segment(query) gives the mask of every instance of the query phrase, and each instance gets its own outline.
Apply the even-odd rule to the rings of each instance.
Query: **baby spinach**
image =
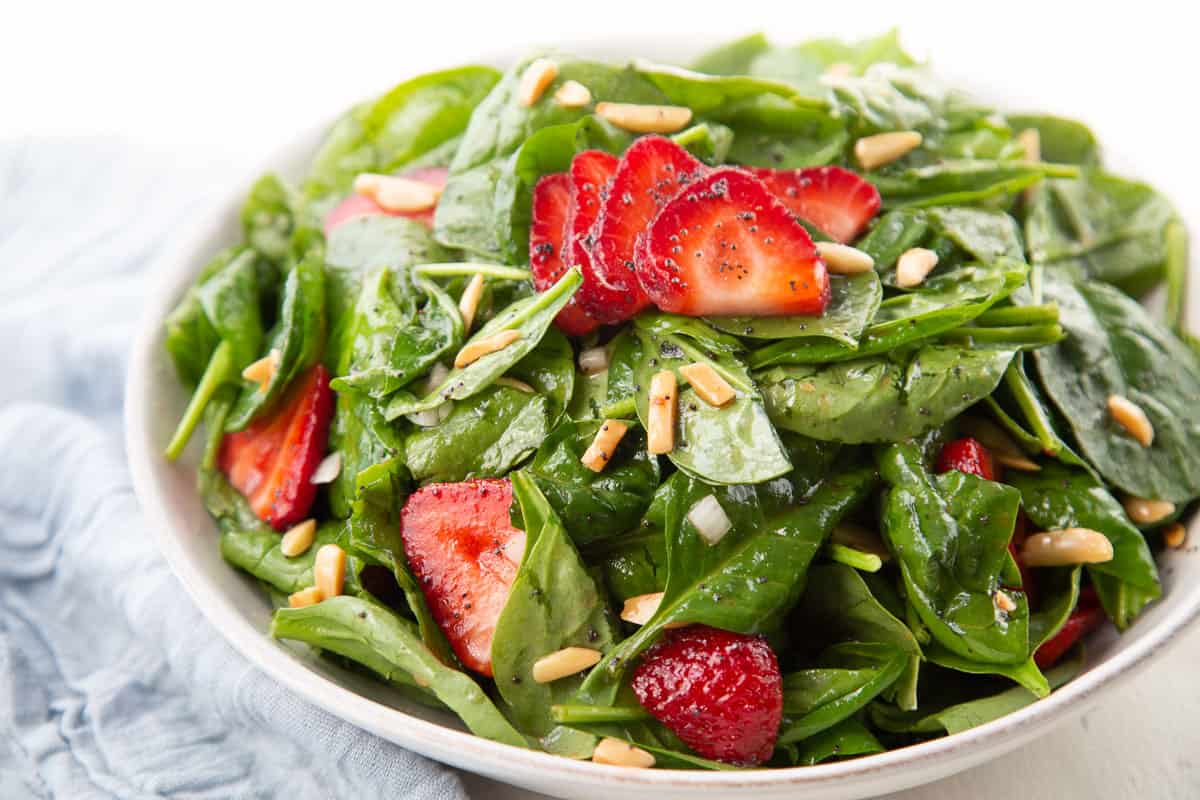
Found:
[[[820,316],[807,315],[772,317],[711,317],[706,320],[716,329],[735,335],[758,339],[825,338],[856,348],[858,339],[875,316],[882,299],[882,288],[876,272],[870,271],[852,276],[830,275],[830,302]]]
[[[826,365],[798,365],[774,367],[756,375],[770,419],[777,427],[817,439],[850,443],[899,441],[919,435],[940,426],[995,390],[1013,356],[1011,350],[926,345],[905,356],[876,356]]]
[[[785,98],[802,106],[818,110],[826,110],[830,106],[824,99],[804,96],[794,85],[767,78],[747,75],[711,75],[636,58],[633,67],[661,91],[669,103],[690,108],[695,114],[703,116],[722,111],[737,102],[769,95]]]
[[[820,666],[807,668],[787,675],[783,678],[784,697],[784,719],[778,739],[780,746],[798,742],[824,731],[851,717],[898,680],[908,663],[908,654],[889,645],[878,643],[845,643],[831,647],[817,659]]]
[[[862,721],[856,717],[850,717],[835,725],[810,737],[799,743],[780,748],[780,751],[787,754],[788,762],[795,766],[810,766],[833,759],[872,754],[882,752],[886,749]]]
[[[774,93],[763,93],[730,102],[706,113],[706,120],[728,127],[734,134],[727,158],[737,164],[788,169],[828,164],[839,159],[849,142],[845,121],[823,106],[801,97],[789,97]]]
[[[403,458],[404,442],[399,430],[384,420],[377,404],[364,396],[353,393],[342,393],[337,396],[334,415],[329,431],[329,449],[341,454],[342,470],[329,486],[328,495],[330,510],[334,517],[343,519],[350,516],[352,502],[358,490],[356,484],[357,476],[369,467],[398,457]]]
[[[447,400],[462,400],[476,395],[537,347],[542,340],[558,312],[564,307],[580,284],[582,279],[577,269],[567,271],[557,283],[545,292],[516,301],[481,327],[467,344],[485,339],[502,331],[515,330],[521,332],[521,337],[499,351],[486,354],[464,367],[452,369],[442,383],[419,399],[403,392],[396,393],[386,407],[385,416],[389,419],[437,407]]]
[[[1110,286],[1089,281],[1072,282],[1048,273],[1044,282],[1044,299],[1058,303],[1061,323],[1069,335],[1058,344],[1034,351],[1033,358],[1047,395],[1067,422],[1082,454],[1107,481],[1133,495],[1185,503],[1200,495],[1200,454],[1193,445],[1200,433],[1200,423],[1194,413],[1195,398],[1200,395],[1200,364],[1195,353],[1137,303]],[[1107,398],[1112,395],[1125,396],[1144,410],[1155,430],[1154,442],[1145,448],[1118,425],[1107,411]]]
[[[295,190],[275,174],[267,174],[258,179],[251,188],[240,214],[243,233],[246,243],[263,257],[280,268],[286,263],[291,251],[290,241],[294,226],[296,210],[300,203]]]
[[[1089,166],[1098,166],[1101,160],[1099,146],[1094,134],[1083,124],[1075,120],[1043,114],[1016,114],[1007,116],[1008,123],[1016,131],[1031,129],[1038,132],[1041,158],[1048,162]]]
[[[666,584],[667,563],[665,539],[661,528],[644,524],[642,528],[610,540],[604,539],[589,546],[585,552],[588,563],[598,565],[603,574],[610,593],[616,601],[621,602],[631,597],[662,591]]]
[[[1016,571],[1008,550],[1021,500],[1018,490],[957,471],[931,477],[925,470],[918,449],[910,444],[897,444],[879,453],[880,473],[890,488],[885,492],[882,530],[902,572],[908,601],[938,643],[951,652],[972,661],[990,664],[1019,664],[1029,658],[1029,607],[1023,592],[1007,591],[1017,608],[1010,612],[998,611],[994,598],[1003,574]]]
[[[600,420],[580,422],[565,419],[544,439],[527,471],[558,516],[576,545],[583,546],[607,537],[616,536],[635,527],[648,507],[659,481],[658,460],[646,453],[644,434],[636,427],[628,431],[602,471],[597,473],[584,466],[580,460],[604,421]]]
[[[998,196],[1012,195],[1047,178],[1063,177],[1075,178],[1079,171],[1072,166],[999,160],[962,158],[923,166],[889,169],[885,172],[868,173],[867,177],[879,191],[885,208],[975,204]]]
[[[573,349],[566,337],[556,328],[550,327],[539,344],[509,370],[508,375],[531,386],[546,399],[552,423],[557,421],[563,414],[573,394],[576,375]]]
[[[525,554],[497,623],[491,653],[497,689],[512,710],[515,721],[523,731],[538,738],[548,751],[581,759],[590,756],[595,740],[591,735],[559,729],[550,712],[552,704],[569,700],[579,688],[583,676],[569,676],[550,683],[538,683],[533,677],[533,664],[545,655],[572,646],[608,652],[615,642],[614,620],[603,597],[572,544],[564,526],[531,477],[518,472],[512,476],[513,496],[519,506],[526,533]]]

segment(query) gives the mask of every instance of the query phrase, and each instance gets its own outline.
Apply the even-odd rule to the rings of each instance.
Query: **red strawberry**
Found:
[[[581,305],[594,317],[606,323],[614,323],[629,319],[650,303],[637,277],[636,256],[638,239],[663,207],[685,187],[704,174],[707,168],[678,145],[663,137],[647,136],[639,139],[626,151],[616,170],[596,224],[591,259],[583,265],[584,282],[592,284],[588,292],[580,298]]]
[[[584,268],[591,258],[593,228],[600,211],[601,205],[607,195],[607,187],[615,172],[619,162],[616,157],[602,151],[588,150],[575,155],[570,166],[571,191],[567,227],[567,248],[563,259],[570,266]]]
[[[663,640],[648,650],[633,675],[632,687],[641,704],[696,752],[704,757],[750,767],[766,760],[772,755],[782,715],[783,696],[781,675],[775,654],[762,638],[697,625],[665,632]]]
[[[224,436],[217,462],[234,487],[247,497],[256,515],[277,530],[284,530],[306,518],[318,488],[310,480],[324,455],[329,426],[333,411],[333,393],[329,386],[329,374],[319,363],[297,379],[275,411],[267,417],[257,420],[244,430]]]
[[[638,275],[648,297],[664,311],[694,316],[709,315],[759,315],[822,314],[829,300],[829,277],[808,233],[784,205],[774,198],[762,183],[745,171],[727,168],[714,171],[695,183],[664,207],[639,244]]]
[[[535,287],[538,291],[545,291],[555,284],[567,269],[563,259],[565,236],[570,215],[571,193],[571,177],[564,172],[543,176],[535,186],[532,203],[529,251],[531,270]],[[582,336],[598,327],[599,323],[586,314],[578,305],[579,290],[557,316],[556,323],[561,330],[569,335]]]
[[[377,204],[372,198],[357,194],[351,194],[327,213],[324,223],[324,231],[326,235],[343,222],[356,217],[378,215],[403,216],[417,220],[432,228],[436,208],[420,212],[396,212],[386,210]],[[448,169],[444,167],[416,168],[401,174],[404,177],[430,184],[443,189],[448,181]]]
[[[753,173],[766,184],[769,190],[803,220],[810,223],[839,242],[846,243],[856,239],[878,212],[881,204],[880,194],[874,186],[854,172],[835,166],[827,166],[794,170],[752,169]]]
[[[993,481],[998,477],[991,455],[979,441],[969,436],[945,443],[940,453],[937,465],[937,472],[943,473],[955,470]]]
[[[503,478],[431,485],[410,495],[401,513],[401,536],[409,565],[423,591],[431,611],[464,666],[491,677],[491,644],[497,623],[523,555],[526,533],[512,526],[509,516],[512,494],[510,482]]]
[[[1061,629],[1052,637],[1041,645],[1036,652],[1034,658],[1039,668],[1046,669],[1057,663],[1068,650],[1082,637],[1101,625],[1105,618],[1104,612],[1100,605],[1094,587],[1088,586],[1081,591],[1078,603]]]

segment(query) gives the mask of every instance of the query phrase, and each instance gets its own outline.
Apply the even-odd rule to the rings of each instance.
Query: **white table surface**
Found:
[[[781,3],[776,0],[670,3],[612,0],[595,3],[536,2],[326,3],[211,1],[201,4],[133,2],[79,3],[46,0],[7,8],[0,32],[0,136],[118,135],[184,159],[198,150],[246,168],[294,132],[412,73],[517,44],[664,32],[708,38],[765,29],[780,42],[822,34],[867,35],[899,24],[911,49],[977,84],[993,86],[1020,105],[1085,118],[1106,144],[1169,194],[1193,227],[1200,221],[1200,169],[1195,156],[1198,115],[1192,85],[1200,66],[1193,11],[1184,3],[1103,4],[1013,0],[995,4],[917,2]],[[956,777],[892,796],[906,800],[1179,799],[1200,797],[1200,696],[1195,665],[1200,664],[1200,629],[1180,639],[1159,661],[1082,719],[1019,751]],[[523,800],[535,796],[463,775],[475,800]]]

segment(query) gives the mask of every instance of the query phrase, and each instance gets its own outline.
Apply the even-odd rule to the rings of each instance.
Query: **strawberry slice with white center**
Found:
[[[324,231],[326,235],[343,222],[362,216],[385,215],[406,217],[421,222],[432,229],[436,207],[421,212],[407,212],[389,211],[381,206],[373,199],[364,195],[353,193],[327,213],[324,223]],[[432,185],[443,190],[448,180],[448,169],[444,167],[414,168],[403,173],[402,177]]]
[[[638,276],[648,297],[662,310],[690,316],[721,315],[739,316],[816,315],[823,313],[830,296],[828,273],[809,235],[790,210],[769,192],[764,184],[741,169],[727,168],[713,171],[687,189],[664,207],[641,239],[638,254]]]
[[[646,136],[639,139],[626,151],[616,170],[596,223],[591,259],[582,268],[586,284],[592,285],[580,299],[580,304],[594,317],[606,323],[616,323],[630,318],[650,304],[637,277],[636,252],[638,238],[665,205],[706,171],[704,165],[671,140],[657,136]]]
[[[752,169],[753,174],[762,181],[773,194],[799,217],[841,243],[851,242],[859,236],[879,211],[881,203],[880,195],[876,187],[852,171],[837,166],[825,166],[792,170]]]
[[[532,203],[529,249],[531,270],[534,286],[539,292],[547,290],[561,278],[567,268],[564,258],[564,250],[571,203],[571,176],[565,173],[556,173],[542,177],[535,186]],[[555,321],[560,330],[569,335],[582,336],[596,329],[600,324],[581,309],[577,299],[582,286],[557,316]]]

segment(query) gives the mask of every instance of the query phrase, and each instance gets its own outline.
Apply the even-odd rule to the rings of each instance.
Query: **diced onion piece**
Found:
[[[732,526],[731,521],[715,496],[711,494],[706,496],[693,505],[686,515],[688,520],[695,528],[698,534],[711,546],[716,545],[728,533]]]
[[[606,348],[602,347],[591,347],[580,352],[578,360],[579,367],[581,371],[588,375],[593,375],[602,372],[608,368],[609,364],[609,357]]]
[[[692,387],[695,392],[705,403],[715,407],[721,407],[733,401],[736,396],[734,389],[710,364],[698,362],[680,368],[679,371]]]
[[[627,431],[628,427],[624,422],[609,419],[603,422],[590,445],[585,452],[581,459],[581,463],[595,472],[601,472],[610,461],[615,450]]]
[[[677,391],[675,374],[668,369],[655,374],[651,381],[647,425],[648,453],[653,454],[669,454],[674,448],[675,427],[677,414]]]
[[[335,451],[326,456],[320,463],[310,479],[310,483],[316,485],[327,484],[336,480],[340,473],[342,468],[342,456],[340,451]]]
[[[447,402],[440,405],[432,409],[427,409],[407,415],[407,419],[419,427],[425,428],[434,427],[446,418],[442,415],[442,411],[449,408],[451,404]]]

